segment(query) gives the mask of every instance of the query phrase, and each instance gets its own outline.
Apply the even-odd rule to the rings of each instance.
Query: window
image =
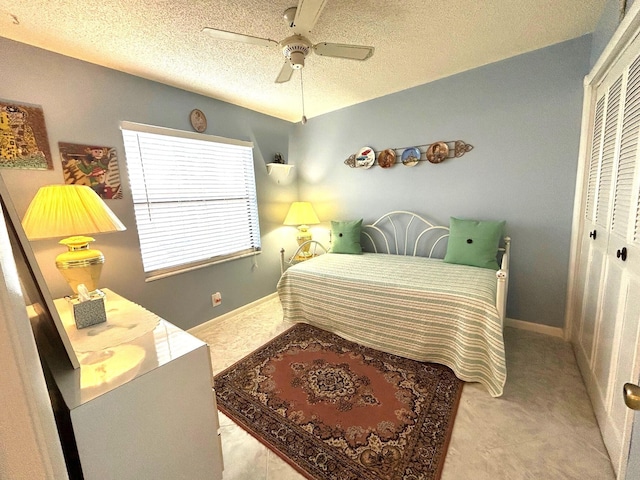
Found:
[[[261,247],[253,159],[253,143],[128,122],[121,122],[129,176],[144,268],[148,281],[195,268],[259,253]]]

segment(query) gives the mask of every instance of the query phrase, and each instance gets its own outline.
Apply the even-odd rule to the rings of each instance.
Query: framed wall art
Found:
[[[66,184],[78,184],[90,186],[102,199],[122,199],[122,191],[116,149],[112,147],[59,142],[59,148],[62,161],[64,180]]]
[[[0,168],[25,169],[35,169],[42,170],[53,169],[53,165],[42,107],[16,103],[8,101],[0,100]]]

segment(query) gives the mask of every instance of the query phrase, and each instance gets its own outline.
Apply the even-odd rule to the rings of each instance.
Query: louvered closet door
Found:
[[[579,337],[578,342],[589,368],[593,367],[598,329],[601,296],[600,292],[608,243],[609,201],[611,194],[613,164],[619,118],[620,88],[622,80],[620,78],[602,86],[597,93],[597,101],[593,120],[591,148],[589,163],[584,216],[584,227],[580,263],[583,288]]]
[[[609,247],[612,197],[612,188],[615,182],[614,174],[619,142],[620,108],[623,102],[621,98],[624,76],[620,75],[608,89],[604,132],[601,153],[601,160],[595,209],[595,229],[601,233],[599,241],[592,242],[593,249],[598,257],[599,264],[601,285],[600,290],[617,290],[617,286],[610,283],[616,280],[608,277],[607,273],[610,260],[606,255]],[[592,363],[599,393],[606,397],[608,389],[609,374],[616,329],[616,323],[613,318],[615,306],[604,302],[609,299],[598,294],[598,289],[594,289],[588,293],[600,298],[601,306],[596,313],[595,338],[592,357]]]
[[[623,457],[627,448],[633,419],[633,412],[625,406],[620,390],[625,382],[638,383],[639,368],[637,352],[638,346],[638,330],[640,323],[640,242],[638,229],[640,218],[638,209],[639,201],[640,158],[638,148],[640,129],[640,58],[637,58],[625,72],[625,88],[619,148],[613,177],[615,181],[612,198],[611,219],[603,293],[602,324],[613,323],[616,329],[610,332],[612,345],[610,359],[605,357],[601,366],[601,383],[609,382],[605,406],[609,417],[602,434],[615,464],[614,452],[619,452]],[[609,336],[604,336],[600,343],[609,343]]]
[[[621,393],[624,382],[638,382],[638,328],[640,324],[640,223],[639,204],[640,198],[638,145],[640,136],[640,59],[631,52],[640,52],[640,41],[636,41],[636,46],[630,49],[612,69],[597,90],[592,125],[588,174],[584,195],[584,227],[582,231],[582,245],[579,261],[577,307],[578,325],[574,325],[573,336],[577,356],[606,446],[615,469],[619,473],[625,470],[633,412],[625,407]]]
[[[581,213],[583,225],[580,249],[581,255],[578,259],[578,270],[575,281],[574,294],[571,300],[573,304],[574,318],[572,325],[571,339],[586,359],[591,360],[595,329],[598,295],[589,295],[589,290],[598,292],[603,254],[595,255],[597,245],[607,241],[601,229],[599,237],[595,218],[598,177],[601,163],[601,153],[604,130],[604,116],[606,100],[606,89],[598,97],[590,122],[590,130],[589,157],[585,160],[588,177],[584,189],[584,208]]]

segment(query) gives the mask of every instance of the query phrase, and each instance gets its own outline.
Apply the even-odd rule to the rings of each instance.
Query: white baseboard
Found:
[[[555,327],[524,321],[507,318],[505,320],[505,326],[507,326],[524,330],[530,331],[547,335],[562,338],[564,339],[564,330],[559,327]]]
[[[195,336],[200,330],[204,330],[213,325],[222,323],[232,317],[249,309],[271,300],[279,295],[275,292],[250,303],[207,321],[188,330],[189,333]]]

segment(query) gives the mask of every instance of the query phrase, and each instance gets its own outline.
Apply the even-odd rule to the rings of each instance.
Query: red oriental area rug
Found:
[[[307,324],[296,325],[215,377],[215,387],[219,409],[308,478],[322,480],[432,480],[440,477],[463,384],[446,366],[410,360],[364,347]]]

